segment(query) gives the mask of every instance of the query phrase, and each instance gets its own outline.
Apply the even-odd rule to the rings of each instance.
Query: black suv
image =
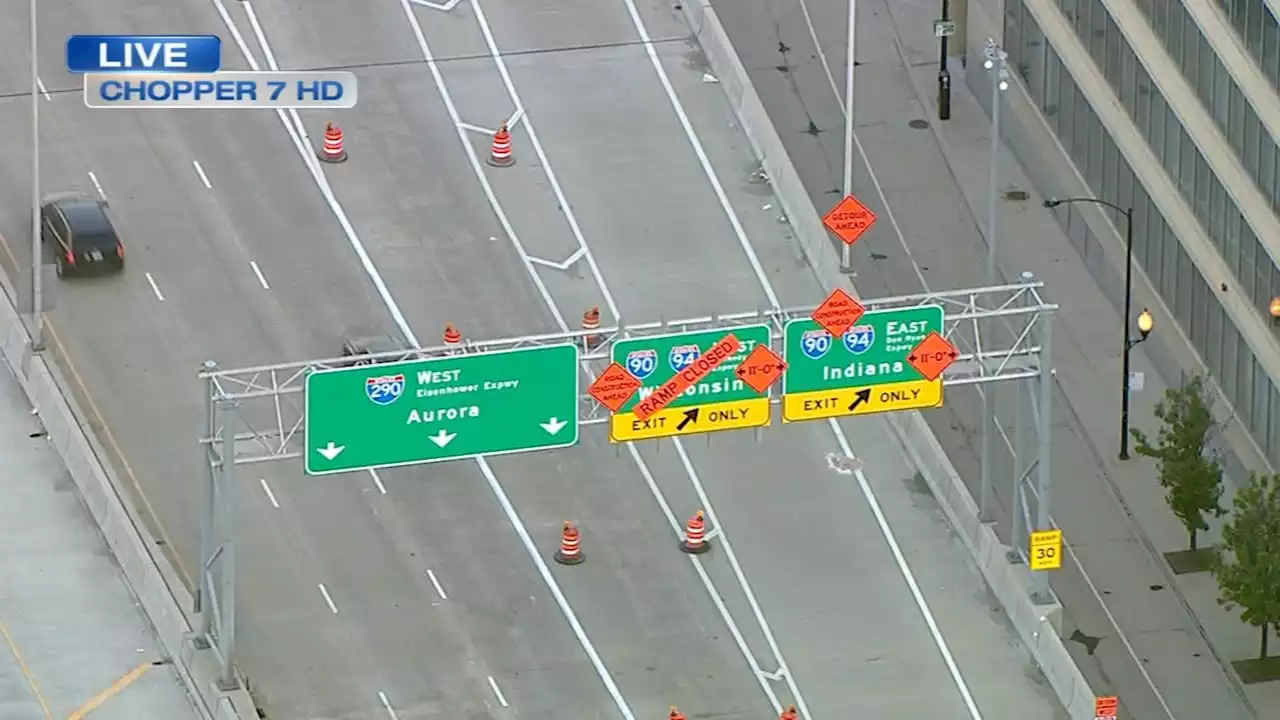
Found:
[[[106,202],[89,196],[77,193],[65,193],[46,198],[41,209],[41,238],[43,243],[54,252],[58,276],[107,272],[118,272],[124,269],[125,257],[124,247],[106,213]]]

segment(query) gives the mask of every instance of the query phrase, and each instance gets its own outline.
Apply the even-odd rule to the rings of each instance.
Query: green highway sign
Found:
[[[479,354],[460,354],[441,358],[314,371],[306,377],[305,393],[305,473],[315,475],[434,462],[484,455],[514,453],[576,445],[579,437],[579,355],[576,345],[566,344]]]
[[[783,416],[786,422],[940,406],[942,399],[942,379],[928,380],[909,358],[931,332],[942,334],[944,313],[940,305],[927,305],[865,312],[841,338],[835,338],[816,322],[808,318],[791,320],[783,327],[786,368],[783,377]]]
[[[670,403],[667,408],[691,407],[756,399],[763,396],[735,375],[735,370],[757,345],[769,346],[770,327],[762,324],[712,330],[631,338],[615,342],[611,358],[643,384],[635,394],[617,413],[632,413],[636,404],[688,367],[708,349],[732,333],[742,344],[738,354],[728,359],[680,397]]]

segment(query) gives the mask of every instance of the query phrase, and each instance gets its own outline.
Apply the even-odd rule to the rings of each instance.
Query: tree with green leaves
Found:
[[[1243,621],[1261,629],[1260,660],[1267,657],[1267,643],[1271,629],[1280,625],[1280,476],[1253,475],[1249,486],[1238,491],[1235,496],[1233,513],[1223,529],[1223,548],[1213,569],[1220,589],[1219,602],[1229,610],[1241,609]]]
[[[1196,552],[1198,533],[1209,529],[1207,516],[1220,517],[1227,511],[1221,506],[1223,468],[1208,446],[1215,423],[1206,396],[1203,376],[1195,376],[1180,387],[1167,389],[1162,400],[1156,404],[1154,414],[1163,424],[1153,445],[1141,430],[1131,430],[1137,453],[1156,460],[1159,482],[1166,492],[1166,500],[1171,510],[1188,532],[1190,550]]]

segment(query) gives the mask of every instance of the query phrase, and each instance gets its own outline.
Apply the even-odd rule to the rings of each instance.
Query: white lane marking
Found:
[[[655,49],[654,44],[633,0],[624,0],[634,26],[641,39],[647,55],[687,138],[690,143],[709,182],[754,272],[760,280],[768,300],[774,309],[778,309],[780,305],[778,298],[767,278],[765,272],[727,195],[680,100],[675,91]]]
[[[883,208],[905,254],[909,260],[922,287],[928,290],[921,268],[906,240],[905,235],[888,200],[884,189],[875,171],[870,162],[864,146],[855,129],[853,139],[856,148]],[[806,0],[800,0],[800,7],[830,88],[839,106],[842,118],[845,114],[848,104],[844,102],[827,58],[820,42],[808,8]],[[910,67],[899,46],[899,56],[905,67]]]
[[[487,679],[490,686],[495,696],[502,707],[505,708],[510,707],[506,699],[493,676],[488,676]]]
[[[159,301],[163,302],[165,299],[158,286],[153,276],[149,272],[145,272],[144,274],[152,290]]]
[[[607,286],[565,193],[556,176],[532,122],[528,116],[483,11],[478,0],[471,0],[471,6],[489,51],[518,114],[512,117],[521,119],[526,134],[535,152],[567,223],[579,246],[607,306],[615,319],[621,317],[619,308]],[[409,10],[406,0],[402,0],[424,53],[429,53],[426,42],[416,18]],[[547,293],[543,298],[563,329],[568,330],[555,303]],[[528,257],[522,248],[518,248],[528,268]]]
[[[260,484],[273,507],[279,510],[280,506],[273,492],[264,478],[260,478]]]
[[[270,287],[266,279],[257,262],[253,260],[250,260],[250,265],[253,272],[263,289],[269,290]]]
[[[491,489],[534,563],[565,618],[613,700],[624,720],[637,720],[607,668],[586,633],[578,618],[558,584],[519,516],[485,458],[479,457],[476,461]]]
[[[982,720],[983,717],[977,706],[956,662],[905,558],[870,486],[862,469],[854,470],[855,477],[897,564],[915,602],[966,706],[972,720]],[[835,420],[831,418],[830,423],[844,452],[852,457],[851,448]]]
[[[447,111],[455,125],[459,139],[480,185],[501,226],[525,265],[527,272],[546,305],[550,308],[555,321],[562,330],[567,330],[568,326],[552,298],[540,275],[534,270],[529,260],[529,256],[490,183],[473,144],[467,135],[468,131],[461,119],[455,104],[416,16],[408,0],[401,0],[402,7]]]
[[[198,160],[192,160],[192,164],[201,181],[207,189],[212,189],[212,185],[204,169]]]
[[[557,194],[561,207],[565,209],[582,251],[587,257],[594,278],[607,304],[615,317],[619,316],[618,308],[599,269],[592,256],[585,240],[572,217],[569,204],[552,171],[550,162],[537,139],[536,130],[527,116],[523,116],[530,141],[538,155],[548,181],[554,189],[559,190]],[[522,105],[491,33],[484,18],[483,9],[473,0],[472,6],[490,49],[491,56],[501,73],[513,102],[519,109]],[[714,587],[700,565],[695,565],[707,586],[709,592],[738,643],[741,650],[753,669],[759,669],[737,626]],[[419,24],[407,5],[407,0],[401,0],[421,48],[447,106],[452,102],[448,98],[448,91],[436,67]],[[650,483],[651,490],[660,506],[664,507],[678,537],[681,531],[663,497],[654,484]],[[755,674],[776,712],[781,712],[781,707],[775,693],[762,679],[765,674],[761,671]],[[549,294],[544,293],[543,297],[562,330],[566,329],[562,314]],[[535,283],[541,282],[533,269],[528,256],[518,245],[517,250],[521,253],[528,273]],[[649,476],[648,469],[640,459],[633,445],[628,444],[637,463],[643,473]],[[460,133],[460,138],[469,154],[473,152],[470,141]],[[483,171],[476,163],[474,167],[481,182],[487,186]],[[793,696],[798,696],[799,692],[787,673],[788,684],[792,689]],[[779,664],[779,673],[786,666],[780,655],[775,657]],[[611,687],[612,679],[601,673],[607,687]],[[620,703],[626,702],[618,696],[614,701]],[[619,703],[620,710],[626,707]],[[455,114],[454,119],[456,124],[458,120]],[[574,618],[569,622],[574,625]],[[496,485],[496,479],[491,484]]]
[[[41,78],[37,77],[36,82],[39,91],[42,95],[46,101],[51,101],[51,96]]]
[[[309,145],[304,128],[296,111],[290,110],[288,117],[283,110],[277,110],[277,116],[293,141],[295,148],[330,207],[393,319],[409,343],[417,348],[421,345],[372,261],[332,190]],[[503,508],[584,649],[622,713],[624,720],[636,720],[584,631],[525,528],[485,460],[478,457],[477,463]],[[222,0],[211,0],[224,24],[253,70],[260,70],[259,65]],[[425,49],[425,40],[406,0],[402,0],[403,8],[412,20],[420,42]],[[460,137],[466,145],[474,167],[480,167],[473,148],[459,127]],[[497,202],[492,190],[485,182],[485,188],[492,202]],[[539,279],[534,280],[546,297],[550,298]],[[438,69],[429,61],[434,75],[441,83]],[[511,228],[504,215],[499,214],[505,228]],[[266,47],[266,37],[259,32],[259,41]],[[376,474],[371,470],[371,475],[385,493]],[[456,109],[451,107],[453,118],[457,121]],[[559,322],[562,328],[567,327],[561,316]],[[251,12],[249,2],[244,2],[244,7]],[[322,594],[328,595],[321,584]]]
[[[782,713],[781,703],[774,690],[768,683],[764,682],[764,678],[774,679],[776,674],[771,675],[763,671],[728,608],[721,593],[716,586],[705,569],[699,556],[692,554],[688,556],[705,588],[725,623],[763,691],[777,713]],[[669,524],[676,538],[684,539],[685,530],[671,508],[650,470],[639,453],[634,443],[627,443],[627,448]]]
[[[376,267],[373,263],[344,210],[334,194],[311,148],[308,136],[296,110],[277,110],[276,114],[292,140],[293,144],[343,230],[359,260],[363,269],[373,283],[394,321],[408,342],[417,347],[421,347]],[[210,0],[252,70],[260,72],[261,66],[250,50],[241,32],[229,13],[223,0]],[[242,2],[247,11],[252,8],[249,2]],[[266,46],[265,36],[260,36],[259,41]]]
[[[447,600],[448,597],[436,575],[433,570],[427,568],[426,573],[432,585],[442,600]]]
[[[318,588],[331,612],[336,615],[339,612],[329,592],[324,584],[318,584]]]
[[[258,40],[268,67],[275,72],[280,69],[272,50],[266,39],[265,33],[259,21],[253,6],[248,0],[242,0],[242,6],[245,11],[253,32]],[[300,117],[295,110],[289,110],[290,116],[298,129],[305,137],[305,130]]]
[[[376,471],[370,468],[369,472],[377,488],[382,495],[388,495],[387,490]]]
[[[384,691],[379,691],[378,694],[380,701],[392,720],[399,720],[399,719],[394,709],[391,705]]]
[[[90,178],[91,182],[101,199],[107,200],[107,196],[103,188],[96,175],[93,171],[88,171],[88,177]]]

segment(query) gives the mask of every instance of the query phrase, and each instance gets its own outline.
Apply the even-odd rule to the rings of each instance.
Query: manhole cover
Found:
[[[926,129],[929,127],[929,123],[927,120],[916,118],[918,119],[913,119],[908,122],[909,127],[920,130],[922,129]]]
[[[1015,190],[1006,191],[1003,195],[1004,199],[1008,201],[1025,201],[1029,199],[1029,193],[1024,190]]]

